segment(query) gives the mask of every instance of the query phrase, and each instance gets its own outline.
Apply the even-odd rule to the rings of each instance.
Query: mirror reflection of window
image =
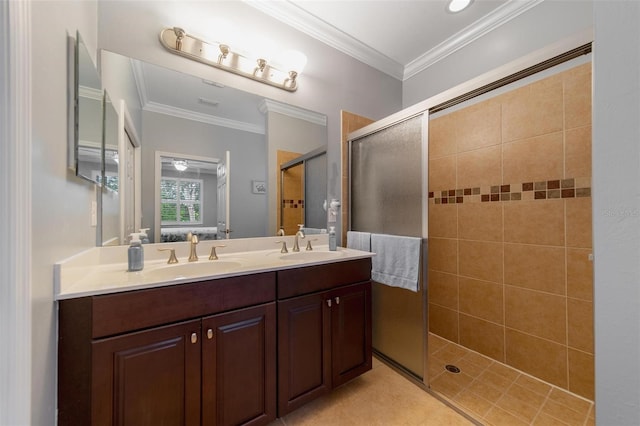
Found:
[[[200,179],[178,178],[163,178],[161,181],[161,225],[191,224],[202,224],[202,218],[203,212],[201,195],[204,190],[204,182]]]
[[[167,242],[186,241],[189,233],[195,235],[201,240],[217,239],[217,170],[219,162],[217,158],[195,156],[176,153],[161,152],[158,158],[160,169],[160,174],[157,178],[158,191],[158,201],[155,214],[160,237],[159,242]]]

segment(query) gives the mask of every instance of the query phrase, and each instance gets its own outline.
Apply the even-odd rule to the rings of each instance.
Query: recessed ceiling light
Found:
[[[447,10],[453,13],[456,13],[461,11],[468,7],[471,3],[472,0],[450,0],[448,6],[447,5]]]

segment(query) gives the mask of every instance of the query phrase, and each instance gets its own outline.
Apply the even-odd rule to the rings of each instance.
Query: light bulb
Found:
[[[471,0],[451,0],[448,5],[448,10],[453,13],[456,13],[461,11],[469,6],[471,2]]]

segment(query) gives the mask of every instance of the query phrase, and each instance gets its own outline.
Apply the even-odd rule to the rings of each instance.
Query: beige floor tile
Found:
[[[473,415],[477,415],[479,418],[484,416],[493,406],[493,404],[480,396],[473,393],[467,390],[464,390],[457,396],[453,400],[456,404],[465,409],[465,411]]]
[[[487,368],[487,370],[500,376],[510,381],[515,381],[520,374],[517,370],[500,363],[494,362]]]
[[[430,382],[431,389],[441,394],[450,399],[455,398],[461,391],[469,386],[473,382],[473,378],[461,373],[457,374],[446,372],[431,381]]]
[[[540,413],[536,418],[532,424],[534,426],[566,426],[567,424],[555,418],[544,413]]]
[[[583,425],[587,418],[587,413],[580,413],[564,405],[551,400],[547,400],[543,406],[541,412],[545,414],[549,415],[570,425]]]
[[[468,351],[468,352],[464,357],[465,360],[467,360],[480,367],[486,368],[493,363],[492,362],[492,361],[486,357],[482,355],[472,351]]]
[[[567,392],[563,391],[559,389],[552,389],[552,390],[549,396],[549,400],[556,402],[569,408],[579,413],[583,413],[588,414],[591,406],[591,403],[581,398],[575,396]]]
[[[431,354],[443,348],[450,343],[446,340],[430,332],[428,336],[429,354]]]
[[[476,380],[467,388],[472,392],[486,399],[490,402],[495,403],[501,398],[504,393],[503,390],[498,389],[480,380]]]
[[[530,376],[523,374],[516,379],[516,384],[517,384],[527,389],[537,393],[546,397],[548,395],[552,388],[551,386],[541,381],[537,380]]]
[[[514,381],[516,377],[510,378],[512,379],[493,373],[491,370],[490,372],[491,366],[481,374],[478,380],[488,384],[504,391],[506,391],[509,387]]]
[[[538,412],[540,407],[535,407],[519,399],[512,397],[506,393],[496,404],[497,407],[499,407],[522,420],[526,421],[527,423],[531,423],[535,418]]]
[[[338,388],[332,392],[307,404],[285,417],[272,422],[270,426],[320,426],[333,425],[337,426],[390,425],[406,426],[431,425],[445,425],[465,426],[473,424],[461,415],[409,381],[386,365],[374,358],[373,369],[369,372]]]
[[[506,394],[512,397],[520,400],[538,408],[541,408],[543,404],[546,399],[546,396],[535,392],[517,384],[517,381],[508,389]]]
[[[472,358],[465,355],[461,358],[456,361],[455,365],[460,368],[461,372],[466,374],[474,378],[476,378],[482,374],[487,368],[488,364],[483,364],[475,363]]]
[[[484,419],[486,423],[492,426],[526,426],[529,424],[524,421],[504,410],[498,407],[493,407],[486,415]]]

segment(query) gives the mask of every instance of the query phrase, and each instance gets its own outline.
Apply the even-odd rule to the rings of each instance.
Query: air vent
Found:
[[[204,79],[202,79],[202,82],[205,84],[213,86],[220,88],[224,88],[226,86],[222,84],[217,82]]]
[[[211,106],[216,107],[221,103],[218,101],[208,99],[200,97],[199,99],[198,97],[198,102],[202,104]]]

